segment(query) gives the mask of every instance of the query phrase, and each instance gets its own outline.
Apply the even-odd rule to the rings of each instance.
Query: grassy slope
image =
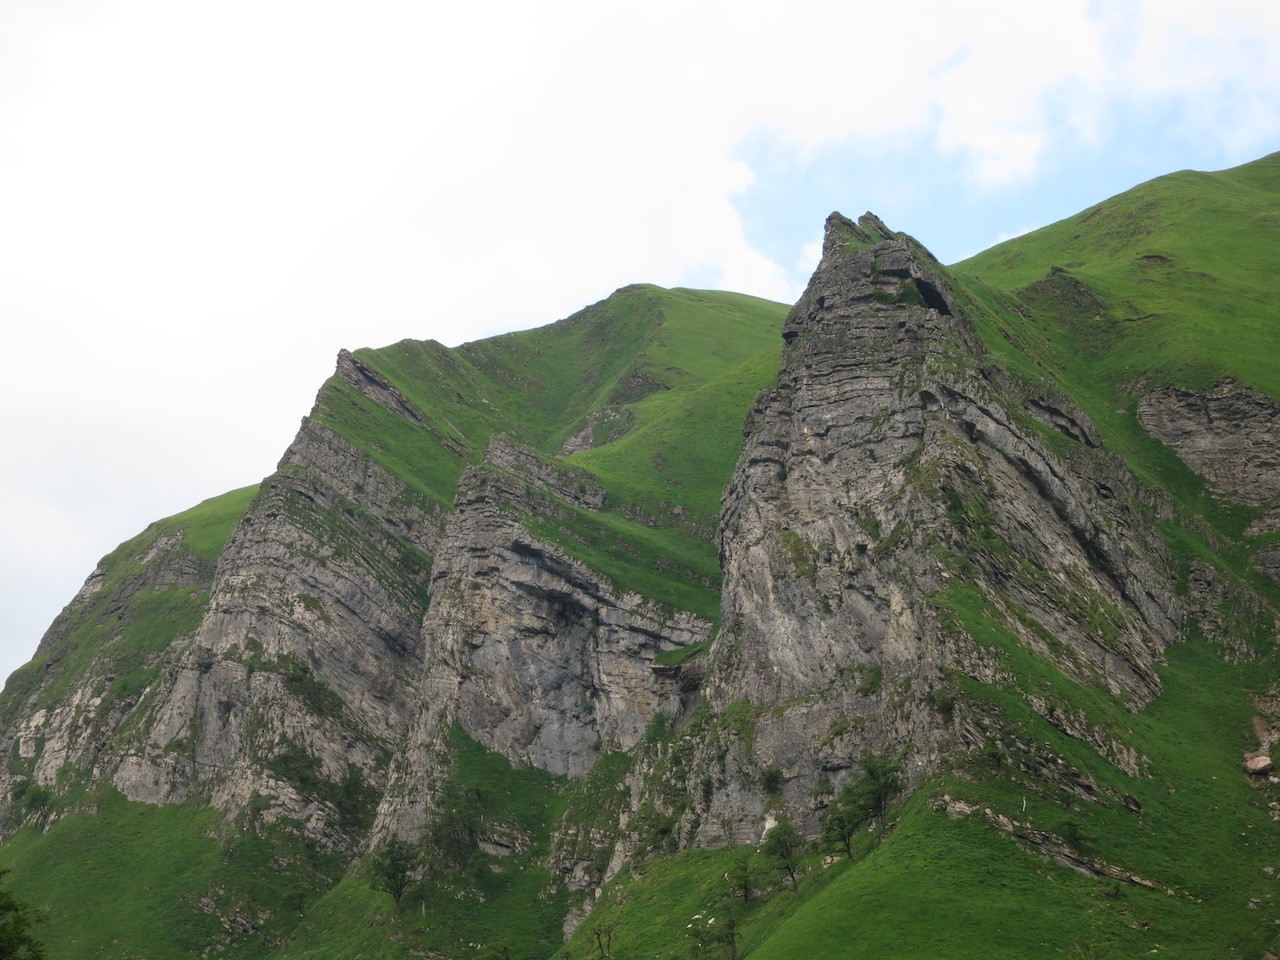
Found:
[[[47,834],[28,826],[0,847],[0,864],[12,869],[9,881],[14,891],[46,916],[37,933],[51,957],[176,958],[195,956],[198,944],[231,949],[238,958],[265,956],[267,941],[286,935],[295,926],[298,904],[313,902],[341,870],[340,858],[320,853],[296,838],[275,831],[265,838],[246,836],[223,825],[217,812],[194,804],[160,807],[132,803],[107,790],[85,799],[95,813],[76,812],[58,821]],[[234,927],[238,920],[261,928],[250,936]]]
[[[479,461],[491,433],[505,431],[517,442],[554,457],[565,439],[582,428],[591,412],[614,411],[627,431],[627,456],[616,464],[609,445],[576,457],[613,487],[638,483],[667,504],[698,508],[701,519],[716,519],[719,493],[735,461],[739,444],[720,445],[710,472],[703,452],[691,470],[671,461],[666,480],[673,489],[649,486],[629,468],[662,457],[661,442],[692,450],[690,407],[715,425],[726,417],[739,428],[756,391],[773,376],[781,349],[779,329],[788,307],[738,294],[634,286],[552,325],[478,341],[450,350],[432,342],[405,341],[382,349],[357,351],[357,356],[396,386],[423,417],[423,427],[394,425],[359,399],[342,382],[331,379],[321,391],[319,416],[353,442],[450,508],[456,480],[467,464]],[[637,432],[650,434],[651,440],[636,442]]]
[[[411,887],[398,914],[389,895],[371,887],[363,869],[346,870],[345,858],[321,851],[279,827],[251,834],[221,820],[220,813],[193,803],[160,807],[128,802],[108,788],[80,798],[88,812],[75,812],[57,821],[47,833],[30,825],[0,847],[0,868],[12,870],[5,884],[45,916],[37,932],[51,957],[180,958],[196,955],[209,945],[239,957],[388,958],[405,956],[405,948],[447,950],[454,956],[488,957],[496,946],[507,946],[513,959],[546,957],[559,945],[567,894],[552,887],[545,865],[552,826],[565,806],[561,780],[537,770],[513,770],[508,762],[458,734],[454,745],[458,758],[445,792],[470,802],[479,831],[512,830],[527,838],[527,849],[507,858],[490,857],[473,845],[463,864],[434,871],[431,883]]]
[[[738,294],[632,286],[556,324],[475,342],[450,350],[432,342],[405,341],[382,349],[358,351],[357,356],[393,384],[423,417],[421,426],[384,410],[335,377],[322,390],[317,416],[428,497],[448,509],[464,467],[480,460],[490,435],[500,431],[548,456],[555,456],[566,438],[583,430],[591,414],[609,414],[597,432],[597,447],[568,459],[594,474],[610,493],[602,513],[573,512],[570,520],[539,517],[535,531],[625,586],[668,606],[718,618],[719,570],[713,539],[720,495],[736,460],[742,422],[758,390],[776,374],[785,306]]]
[[[1044,277],[1052,266],[1062,267],[1100,293],[1108,308],[1098,319],[1072,331],[1050,331],[1067,356],[1086,346],[1096,381],[1121,386],[1147,374],[1170,379],[1197,388],[1228,374],[1280,400],[1280,366],[1273,361],[1277,325],[1274,266],[1280,253],[1280,219],[1276,198],[1280,191],[1280,153],[1246,165],[1219,173],[1180,172],[1153,180],[1063,221],[986,251],[952,268],[957,273],[973,275],[1007,290],[1019,290]],[[1063,333],[1074,334],[1077,344],[1066,344]]]

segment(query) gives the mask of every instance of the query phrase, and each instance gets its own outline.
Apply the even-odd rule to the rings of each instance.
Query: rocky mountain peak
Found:
[[[788,344],[820,320],[829,325],[842,316],[850,320],[856,315],[886,315],[912,305],[926,308],[946,317],[955,312],[947,281],[942,276],[940,265],[922,245],[905,234],[894,233],[871,213],[865,214],[856,224],[836,212],[827,219],[823,256],[804,295],[789,316],[782,334]],[[983,351],[976,336],[966,336],[965,348],[975,354]]]
[[[879,751],[907,752],[915,777],[931,769],[947,736],[979,745],[987,735],[981,715],[933,709],[953,672],[996,684],[1005,669],[985,638],[996,628],[1053,662],[1054,668],[1136,706],[1150,701],[1160,687],[1153,667],[1163,646],[1177,639],[1179,614],[1159,539],[1129,495],[1134,486],[1119,461],[1081,441],[1062,452],[1050,449],[1028,423],[1047,402],[994,370],[970,320],[957,308],[945,270],[915,241],[865,217],[858,225],[833,216],[821,265],[783,326],[786,349],[776,388],[764,392],[752,413],[742,456],[725,496],[721,530],[724,620],[708,682],[708,697],[723,710],[744,699],[761,706],[750,754],[742,753],[740,782],[771,764],[784,772],[798,821],[815,816],[808,798],[821,782],[840,782]],[[738,838],[750,835],[762,812],[730,790],[713,802],[707,820],[739,823]],[[1095,436],[1094,428],[1079,414],[1077,436]],[[814,730],[841,731],[815,741]],[[1038,710],[1051,713],[1059,708],[1040,700]]]

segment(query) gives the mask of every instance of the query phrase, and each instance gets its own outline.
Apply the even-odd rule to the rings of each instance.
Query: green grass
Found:
[[[526,523],[532,534],[558,546],[611,581],[619,592],[634,592],[669,609],[689,611],[717,623],[720,615],[720,571],[714,549],[704,541],[696,540],[678,527],[651,526],[609,511],[591,512],[569,508],[556,516],[544,515],[527,518]]]
[[[988,250],[952,268],[957,273],[978,276],[1007,290],[1024,289],[1044,277],[1053,265],[1065,269],[1099,293],[1108,308],[1099,316],[1081,315],[1074,321],[1076,339],[1096,348],[1099,379],[1118,385],[1154,373],[1195,388],[1228,374],[1280,399],[1280,372],[1273,360],[1272,349],[1280,322],[1275,313],[1272,272],[1280,246],[1275,200],[1280,178],[1280,153],[1249,164],[1219,173],[1180,172],[1153,180],[1063,221]]]
[[[741,447],[743,422],[759,390],[773,381],[779,365],[781,338],[774,336],[777,341],[743,363],[688,393],[665,393],[651,399],[637,419],[636,427],[617,442],[575,455],[571,461],[595,473],[620,503],[642,507],[656,513],[680,506],[692,518],[712,527],[719,515],[721,492],[729,479]]]
[[[160,807],[129,802],[107,789],[88,798],[94,812],[75,812],[58,821],[47,834],[29,826],[8,840],[0,851],[0,866],[12,869],[8,881],[14,891],[46,914],[37,932],[51,958],[78,957],[144,958],[159,960],[197,956],[205,946],[221,947],[240,957],[262,957],[269,939],[286,936],[296,923],[298,903],[309,904],[340,868],[337,857],[318,853],[304,842],[277,832],[262,839],[227,830],[216,811],[192,803]],[[231,932],[220,919],[238,914],[261,928],[254,934]]]
[[[801,903],[820,892],[843,871],[843,864],[829,871],[816,870],[803,880],[799,897],[792,893],[777,865],[757,851],[748,847],[685,851],[679,854],[656,856],[622,873],[604,892],[587,920],[563,948],[553,955],[556,960],[594,960],[599,957],[595,933],[612,934],[611,953],[616,960],[682,960],[695,956],[727,957],[726,947],[716,939],[730,921],[737,922],[739,951],[753,957],[758,946]],[[752,898],[743,902],[732,878],[745,858]]]

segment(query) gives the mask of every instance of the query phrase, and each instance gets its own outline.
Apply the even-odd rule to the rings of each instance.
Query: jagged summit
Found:
[[[947,282],[937,261],[914,238],[891,232],[871,214],[864,215],[857,226],[835,213],[828,219],[823,258],[783,329],[783,338],[789,343],[811,326],[820,314],[826,323],[833,324],[840,315],[851,319],[876,313],[887,314],[910,305],[922,306],[949,317],[954,309]],[[983,350],[976,336],[968,334],[969,325],[952,328],[965,331],[965,349],[975,353]]]
[[[879,217],[869,211],[860,216],[856,223],[838,211],[833,211],[827,218],[824,225],[824,258],[828,251],[828,246],[843,247],[851,244],[873,245],[883,241],[895,239],[898,235],[887,227]]]
[[[978,711],[941,717],[927,705],[955,672],[989,683],[999,672],[978,639],[988,626],[970,614],[974,604],[1056,669],[1136,707],[1149,702],[1160,689],[1154,666],[1179,633],[1180,608],[1158,535],[1131,497],[1098,492],[1134,489],[1119,459],[1052,449],[1031,426],[1026,388],[990,369],[990,357],[939,265],[912,239],[894,233],[872,245],[833,245],[783,327],[787,346],[776,387],[764,393],[752,413],[742,457],[726,496],[720,533],[725,616],[709,681],[709,697],[722,708],[741,697],[773,706],[758,719],[754,764],[787,769],[786,810],[801,823],[814,816],[805,799],[825,779],[838,787],[866,757],[907,744],[916,776],[931,772],[946,757],[941,744],[959,728],[974,748],[995,734]],[[703,824],[736,823],[744,833],[762,815],[733,796],[734,809],[713,801]],[[1105,609],[1103,622],[1085,626],[1064,613],[1067,607]],[[811,730],[843,727],[856,732],[815,742]],[[1054,714],[1068,708],[1037,696],[1035,710]],[[1118,764],[1133,765],[1119,745],[1105,748]],[[1085,727],[1079,735],[1103,744],[1106,734]],[[1094,427],[1079,413],[1078,434],[1090,435]],[[850,228],[843,219],[831,231],[840,237]]]

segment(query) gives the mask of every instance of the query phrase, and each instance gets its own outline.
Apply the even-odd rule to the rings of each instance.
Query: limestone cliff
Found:
[[[441,746],[455,723],[480,743],[520,764],[574,777],[585,775],[603,750],[631,750],[657,713],[679,714],[688,695],[676,674],[655,669],[654,656],[708,639],[712,625],[691,614],[666,610],[619,586],[529,531],[530,519],[601,507],[605,493],[582,475],[555,466],[497,436],[490,443],[484,463],[465,473],[432,572],[429,609],[421,631],[426,666],[420,686],[419,714],[397,764],[393,785],[383,811],[387,829],[412,836],[421,826],[440,775]]]
[[[990,732],[981,713],[946,693],[953,671],[997,685],[1012,679],[997,653],[973,631],[991,621],[1064,673],[1139,709],[1158,694],[1161,650],[1179,637],[1180,609],[1161,539],[1137,506],[1135,485],[1120,461],[1099,448],[1098,432],[1068,400],[1031,393],[995,369],[936,262],[921,246],[868,216],[856,224],[834,214],[827,225],[822,261],[783,329],[787,349],[776,386],[764,392],[749,418],[743,453],[725,495],[720,535],[725,613],[706,683],[706,698],[724,720],[703,730],[683,788],[642,788],[635,804],[694,796],[680,805],[684,842],[755,841],[777,816],[788,814],[812,834],[827,799],[873,754],[903,759],[912,782],[935,770],[956,742],[974,749]],[[1031,696],[1032,707],[1124,768],[1139,762],[1130,752],[1071,715],[1070,705]]]
[[[335,808],[336,789],[317,791],[312,784],[343,785],[358,794],[379,786],[378,772],[407,729],[422,663],[417,633],[426,601],[425,581],[440,519],[397,480],[346,441],[309,419],[231,538],[220,561],[207,612],[189,650],[163,678],[146,734],[123,759],[112,780],[126,797],[149,802],[177,801],[196,792],[223,809],[241,810],[255,795],[268,798],[268,818],[288,814],[330,843],[368,815]],[[372,793],[362,803],[371,809]]]

